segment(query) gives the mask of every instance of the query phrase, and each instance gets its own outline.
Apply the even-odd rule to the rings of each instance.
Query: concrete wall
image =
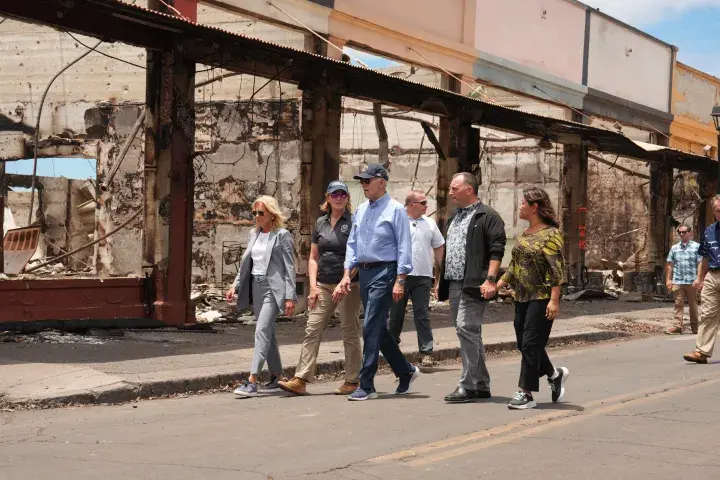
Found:
[[[218,102],[196,105],[197,149],[208,153],[196,159],[195,217],[193,247],[193,275],[196,282],[211,283],[221,282],[223,270],[233,272],[232,265],[223,266],[223,243],[239,242],[244,250],[249,231],[254,223],[251,215],[252,203],[258,195],[270,195],[276,197],[287,219],[286,226],[293,234],[299,230],[301,140],[299,130],[299,102],[274,100],[260,102],[222,103]],[[204,139],[213,137],[224,139],[216,151]],[[303,273],[306,266],[298,264],[299,273]],[[299,235],[295,235],[296,246],[300,240]]]
[[[87,197],[81,192],[81,188],[86,182],[82,180],[72,180],[62,177],[38,177],[37,181],[41,187],[35,194],[33,211],[40,212],[39,219],[42,233],[35,258],[55,257],[77,248],[91,241],[94,230],[94,210],[87,214],[80,214],[78,207],[87,201]],[[8,191],[7,202],[17,228],[27,226],[30,206],[30,191],[25,191],[25,187],[30,185],[30,176],[18,175],[8,175],[9,186],[21,187],[21,191]],[[82,251],[63,261],[66,266],[73,269],[83,269],[89,266],[92,248]]]
[[[79,45],[67,34],[49,28],[8,19],[0,25],[0,66],[2,70],[3,86],[0,90],[0,121],[19,123],[27,127],[35,126],[42,94],[52,77],[64,66],[86,51],[85,47]],[[40,126],[42,136],[67,132],[74,134],[85,134],[84,112],[100,101],[110,101],[116,103],[145,101],[145,76],[143,70],[95,53],[92,53],[64,73],[53,83],[43,108]],[[107,43],[97,49],[103,52],[143,66],[145,62],[143,50],[119,43]],[[96,45],[96,39],[75,35],[79,40],[88,45]]]
[[[235,177],[251,176],[275,178],[276,166],[283,165],[291,169],[275,187],[290,216],[296,219],[299,201],[294,197],[299,189],[299,144],[289,146],[283,140],[275,153],[274,131],[280,118],[282,124],[290,123],[294,138],[299,135],[297,103],[300,92],[295,86],[273,82],[261,88],[267,79],[240,74],[196,89],[196,101],[205,107],[198,108],[197,146],[219,162],[231,162],[241,158],[240,148],[247,148],[247,157],[236,165]],[[145,99],[145,69],[131,66],[92,52],[59,78],[50,91],[43,109],[41,137],[63,134],[87,141],[83,153],[98,159],[98,178],[101,182],[113,167],[120,149],[138,116]],[[48,28],[7,20],[0,27],[4,41],[0,47],[0,65],[3,71],[3,88],[0,92],[0,155],[12,158],[25,158],[25,144],[32,132],[42,92],[50,78],[68,62],[87,50],[66,34]],[[113,229],[141,206],[142,189],[143,138],[141,133],[133,142],[107,194],[100,196],[101,206],[97,212],[97,234],[101,236]],[[129,227],[97,245],[93,256],[99,275],[137,274],[141,272],[142,222],[138,220]],[[206,5],[199,5],[198,21],[231,31],[303,49],[306,34],[295,30],[288,30],[241,16],[229,11]],[[213,251],[229,236],[246,238],[246,232],[238,230],[232,223],[229,227],[212,225],[216,212],[201,210],[198,232],[204,239],[197,244],[195,263],[197,278],[203,281],[220,278],[220,254]],[[199,184],[208,187],[203,178],[222,178],[227,189],[242,190],[243,195],[255,197],[256,183],[246,178],[236,185],[224,166],[210,162],[203,169]],[[145,67],[145,50],[121,44],[103,44],[99,50]],[[223,71],[198,65],[197,83],[222,75]],[[230,103],[255,98],[253,107],[236,108]],[[244,221],[248,222],[250,207],[237,200],[242,205]],[[275,112],[269,107],[268,99],[281,99]],[[96,39],[76,36],[83,43],[94,46]],[[212,226],[204,225],[206,213]],[[281,136],[287,136],[286,129],[280,128]]]
[[[300,28],[294,21],[278,10],[269,5],[267,0],[213,0],[213,4],[217,5],[228,12],[227,17],[238,16],[246,16],[250,13],[254,16],[273,22],[283,23],[293,27]],[[274,3],[316,32],[323,34],[330,34],[329,21],[330,9],[309,1],[285,0],[275,0]],[[209,6],[203,2],[198,4],[198,23],[207,23],[202,10]],[[220,24],[221,28],[227,28]]]
[[[441,2],[434,0],[395,0],[390,2],[383,0],[364,0],[360,2],[353,0],[335,0],[335,10],[357,18],[365,20],[384,27],[406,33],[421,31],[452,42],[465,43],[472,38],[466,38],[464,29],[465,17],[474,15],[472,10],[466,10],[466,3],[476,3],[463,0],[445,0]]]
[[[143,208],[143,190],[144,138],[141,132],[135,137],[107,192],[98,194],[99,207],[96,213],[96,234],[98,238],[113,230],[139,209]],[[121,149],[142,110],[139,105],[127,105],[109,110],[94,109],[87,115],[97,123],[88,126],[100,134],[96,152],[97,164],[97,182],[106,182],[107,176],[116,164]],[[99,275],[121,275],[142,273],[142,217],[139,217],[126,228],[97,244],[94,254],[95,268]],[[98,122],[107,125],[103,131],[97,127]]]
[[[43,107],[40,129],[42,137],[67,132],[81,137],[87,134],[85,117],[86,111],[97,107],[99,102],[109,102],[114,105],[145,104],[145,50],[120,43],[103,43],[97,50],[138,65],[129,65],[96,53],[91,53],[60,76],[53,84]],[[8,19],[0,25],[0,66],[3,78],[3,87],[0,91],[0,132],[24,129],[27,134],[32,133],[37,117],[41,97],[50,79],[64,66],[88,50],[65,33],[49,28]],[[234,32],[265,39],[283,45],[303,49],[305,35],[298,31],[288,30],[234,14],[215,7],[200,5],[198,11],[198,21]],[[249,98],[266,80],[245,75],[225,79],[198,89],[199,100],[233,100],[239,97]],[[224,71],[198,65],[197,83],[220,75]],[[277,98],[280,93],[279,85],[275,82],[256,93],[256,98]],[[295,86],[284,84],[282,90],[283,97],[296,98],[300,94]],[[98,39],[75,35],[84,44],[94,46]],[[20,150],[16,147],[11,150],[19,157]]]
[[[582,83],[583,56],[585,29],[585,10],[582,6],[563,0],[478,0],[475,39],[475,46],[478,50],[510,60],[522,65],[578,83]]]
[[[508,266],[515,240],[527,226],[526,222],[518,218],[517,212],[522,199],[522,192],[525,187],[536,186],[546,189],[558,213],[561,202],[560,184],[563,160],[563,146],[558,144],[548,151],[538,147],[538,139],[525,137],[484,127],[480,129],[481,143],[481,199],[498,211],[505,223],[508,241],[503,266]],[[490,88],[487,93],[503,105],[513,107],[520,110],[556,118],[569,118],[572,113],[569,109]]]
[[[588,268],[594,269],[602,268],[602,259],[625,261],[635,254],[636,264],[629,268],[639,268],[640,263],[646,261],[648,251],[646,249],[649,213],[649,179],[633,176],[590,158],[588,162],[588,190],[587,245],[586,259]],[[591,151],[592,155],[600,156],[606,161],[646,176],[650,174],[649,167],[641,161]],[[622,132],[631,139],[652,143],[655,135],[650,132],[626,126]],[[608,123],[606,119],[593,118],[594,121]],[[637,232],[627,233],[637,229]]]
[[[669,111],[670,88],[673,53],[671,48],[598,14],[592,14],[590,26],[590,43],[588,63],[588,86],[619,97],[665,112]]]
[[[435,180],[437,173],[438,157],[431,143],[424,136],[424,132],[419,122],[389,118],[385,118],[384,122],[389,138],[390,160],[388,193],[403,204],[408,192],[414,189],[426,192],[428,199],[428,214],[434,214],[436,210],[435,189]],[[345,113],[342,118],[341,131],[341,161],[340,176],[350,187],[351,199],[354,207],[365,201],[361,186],[352,177],[361,171],[364,165],[378,162],[379,139],[373,116],[353,113]],[[344,102],[344,108],[372,112],[372,103],[346,98]],[[435,117],[413,113],[409,113],[405,115],[426,121],[432,125],[437,125],[438,121]],[[398,112],[386,106],[383,111],[390,114]]]

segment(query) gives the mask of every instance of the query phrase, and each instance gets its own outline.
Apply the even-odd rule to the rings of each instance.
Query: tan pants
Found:
[[[332,295],[335,285],[320,284],[320,295],[315,309],[310,312],[306,328],[306,333],[301,350],[300,359],[296,369],[295,376],[311,382],[315,378],[316,364],[323,334],[336,308],[339,310],[345,357],[345,382],[357,383],[362,359],[361,334],[359,316],[361,300],[359,284],[354,283],[350,292],[338,306],[332,303]]]
[[[697,350],[707,356],[712,356],[720,322],[720,270],[706,274],[701,295],[701,316],[696,344]]]
[[[697,289],[690,285],[674,285],[672,291],[673,296],[675,300],[675,308],[674,323],[682,329],[684,321],[684,313],[685,299],[687,298],[689,308],[690,324],[693,329],[697,328],[698,324],[698,314],[697,293]]]

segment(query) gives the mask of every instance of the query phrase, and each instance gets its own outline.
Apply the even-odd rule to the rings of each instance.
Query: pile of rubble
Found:
[[[105,338],[101,339],[91,335],[79,335],[77,334],[52,330],[48,330],[32,334],[21,334],[14,332],[0,332],[0,343],[14,343],[37,344],[41,343],[62,344],[104,345],[109,339]]]
[[[238,314],[235,303],[228,303],[225,298],[225,293],[221,289],[204,284],[194,285],[191,294],[191,302],[194,304],[196,320],[199,323],[239,323],[247,325],[252,325],[256,324],[254,316],[250,313],[242,315]]]
[[[31,273],[9,274],[0,274],[0,280],[33,280],[46,279],[50,277],[55,278],[71,277],[76,278],[94,278],[92,270],[89,266],[83,269],[72,269],[60,263],[54,263],[32,271]],[[26,268],[30,268],[35,261],[31,261]]]

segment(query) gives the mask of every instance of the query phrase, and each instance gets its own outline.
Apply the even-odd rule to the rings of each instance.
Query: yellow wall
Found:
[[[703,149],[707,144],[713,147],[710,155],[715,159],[717,154],[717,134],[710,113],[714,105],[720,104],[720,79],[707,74],[681,63],[677,61],[674,73],[672,104],[672,112],[675,118],[671,126],[671,147],[704,155]]]

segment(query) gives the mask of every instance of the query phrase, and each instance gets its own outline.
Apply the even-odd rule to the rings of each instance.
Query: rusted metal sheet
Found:
[[[3,244],[4,256],[4,273],[11,274],[17,274],[21,273],[36,251],[38,246],[40,231],[40,227],[28,227],[10,230],[5,235]]]
[[[118,278],[114,279],[88,279],[26,280],[0,281],[0,296],[2,303],[0,310],[0,323],[58,320],[105,320],[150,318],[150,307],[146,279],[140,278]]]

